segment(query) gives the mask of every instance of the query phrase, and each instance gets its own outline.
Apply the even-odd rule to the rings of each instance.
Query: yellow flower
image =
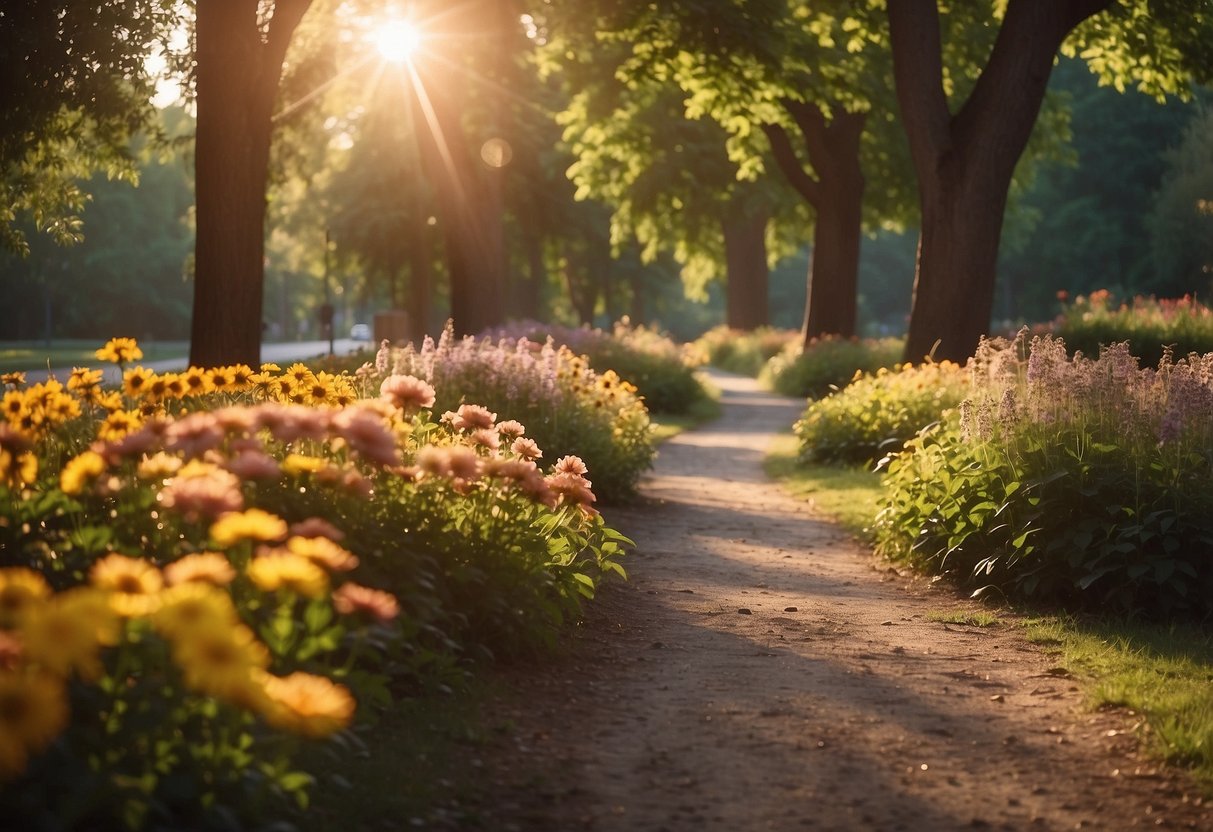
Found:
[[[14,453],[0,447],[0,481],[15,489],[20,489],[33,483],[37,476],[38,458],[31,452]]]
[[[254,682],[254,671],[263,669],[269,664],[269,652],[246,625],[238,624],[232,627],[222,628],[197,627],[181,631],[173,642],[173,659],[181,669],[187,686],[198,691],[230,700],[245,701],[250,697],[250,689],[261,687]]]
[[[64,466],[60,475],[60,488],[65,494],[74,495],[80,493],[88,482],[103,474],[106,469],[105,460],[96,452],[88,450],[68,461]]]
[[[154,374],[151,370],[138,366],[125,371],[123,379],[123,389],[130,398],[139,398],[144,395]]]
[[[44,749],[62,732],[68,721],[68,704],[64,685],[62,681],[46,674],[35,672],[0,672],[0,780],[10,778],[24,771],[30,754],[36,754]]]
[[[210,528],[210,537],[220,547],[229,547],[245,539],[269,542],[280,540],[286,536],[288,528],[286,522],[277,516],[253,507],[242,512],[228,512],[221,516]]]
[[[76,367],[72,370],[67,382],[68,389],[82,395],[89,393],[100,386],[104,373],[100,370]]]
[[[260,371],[263,373],[277,373],[281,371],[279,364],[267,362],[260,365]]]
[[[25,415],[30,409],[24,392],[19,390],[10,390],[5,392],[3,397],[0,401],[0,412],[9,423],[15,426],[19,424]]]
[[[295,383],[301,385],[309,384],[315,380],[313,372],[305,365],[301,363],[296,363],[288,367],[284,374],[288,377]]]
[[[106,593],[87,587],[80,587],[59,593],[43,603],[30,607],[22,617],[18,632],[25,649],[25,660],[64,678],[74,670],[83,678],[91,680],[101,676],[102,668],[98,655],[101,646],[116,644],[120,622],[109,605]]]
[[[10,629],[16,626],[21,616],[27,610],[51,596],[51,589],[44,577],[39,573],[31,569],[23,567],[12,567],[0,570],[0,629]]]
[[[306,558],[317,565],[331,571],[348,571],[357,567],[359,560],[354,554],[327,538],[294,536],[288,539],[286,543],[287,550],[296,555]]]
[[[133,338],[116,337],[111,339],[100,349],[95,352],[95,357],[99,360],[122,364],[143,358],[143,353]]]
[[[288,474],[295,475],[305,473],[315,473],[328,467],[327,461],[321,458],[305,455],[291,453],[286,456],[281,465],[282,470]]]
[[[227,586],[235,577],[235,572],[227,558],[222,554],[214,552],[203,552],[187,555],[164,567],[164,575],[167,582],[171,585],[194,583],[203,583],[218,586]]]
[[[110,442],[119,440],[139,428],[143,423],[143,418],[139,411],[118,409],[110,412],[102,423],[97,427],[97,438],[103,441]]]
[[[62,423],[70,420],[80,415],[80,405],[77,399],[67,394],[59,393],[46,402],[44,406],[49,420],[55,423]]]
[[[184,395],[192,396],[203,395],[211,390],[210,376],[207,370],[196,367],[190,367],[180,377],[184,387]]]
[[[96,403],[105,410],[111,413],[120,411],[124,408],[124,403],[120,392],[115,390],[104,392],[96,397]]]
[[[173,476],[183,465],[182,460],[178,457],[160,451],[152,456],[143,458],[137,467],[136,472],[140,478],[150,480],[158,480]]]
[[[232,374],[230,368],[226,367],[216,367],[210,369],[207,376],[209,387],[212,391],[221,391],[227,389],[232,386],[233,380]]]
[[[243,390],[248,389],[251,384],[254,374],[252,369],[244,364],[239,364],[228,367],[231,377],[230,387],[234,390]]]
[[[322,569],[306,557],[280,550],[275,550],[253,558],[246,569],[246,573],[250,580],[263,591],[270,592],[280,589],[286,589],[310,598],[321,598],[328,592],[328,576]]]
[[[267,723],[275,727],[312,738],[321,738],[347,727],[351,722],[355,709],[355,702],[348,689],[323,677],[297,672],[285,677],[277,677],[266,674],[263,678],[264,689],[272,705],[264,714]]]
[[[26,385],[26,377],[25,372],[15,371],[13,372],[3,373],[0,377],[0,385],[16,387],[20,387]]]
[[[146,560],[113,553],[94,563],[89,572],[90,582],[96,588],[109,591],[111,607],[122,617],[133,617],[145,615],[153,609],[158,602],[156,595],[163,586],[163,578],[159,569]]]
[[[206,630],[226,631],[238,625],[239,619],[236,609],[228,593],[208,583],[190,582],[169,588],[162,593],[160,606],[149,617],[158,631],[175,640],[191,638],[191,634]]]

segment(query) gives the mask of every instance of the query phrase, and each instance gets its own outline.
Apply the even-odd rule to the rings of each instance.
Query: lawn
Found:
[[[44,341],[14,341],[0,342],[0,372],[8,372],[53,369],[68,370],[77,366],[90,366],[99,364],[94,354],[104,341],[92,339],[75,340],[53,340],[49,345]],[[140,342],[144,355],[143,361],[148,362],[184,356],[188,351],[188,341],[170,342]]]

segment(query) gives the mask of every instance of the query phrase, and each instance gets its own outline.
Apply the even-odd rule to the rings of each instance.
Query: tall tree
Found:
[[[940,5],[934,0],[888,0],[887,17],[898,99],[919,186],[921,228],[913,307],[906,350],[907,359],[918,360],[928,354],[964,362],[988,327],[993,301],[997,252],[1012,174],[1032,132],[1056,58],[1071,34],[1079,30],[1068,49],[1079,49],[1101,76],[1122,85],[1131,78],[1152,92],[1179,92],[1194,66],[1192,56],[1210,49],[1207,38],[1193,37],[1192,31],[1208,31],[1213,14],[1172,0],[1148,3],[1142,0],[1010,0],[992,5],[990,22],[998,26],[995,44],[974,86],[953,114],[949,101],[949,81],[944,71]],[[1099,25],[1079,29],[1084,22],[1098,16]]]
[[[197,132],[195,149],[196,215],[195,289],[191,331],[190,362],[198,366],[259,362],[262,336],[266,194],[273,115],[283,64],[292,35],[311,4],[311,0],[227,0],[223,2],[197,2],[195,9],[195,81]]]

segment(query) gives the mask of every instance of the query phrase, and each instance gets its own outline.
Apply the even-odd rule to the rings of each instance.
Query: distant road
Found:
[[[328,355],[329,341],[316,341],[269,343],[261,344],[261,361],[277,363],[299,361]],[[188,367],[188,355],[150,362],[134,362],[156,372],[183,370]],[[334,355],[345,355],[371,346],[370,342],[361,342],[348,339],[335,339],[334,344]],[[89,366],[98,367],[105,369],[105,383],[116,384],[122,381],[117,367],[108,363],[90,362]],[[27,382],[31,384],[43,381],[49,376],[46,370],[25,372]],[[66,380],[69,371],[55,371],[56,376],[62,381]]]

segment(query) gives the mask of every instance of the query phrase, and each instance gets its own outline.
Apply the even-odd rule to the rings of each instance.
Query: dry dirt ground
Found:
[[[1085,712],[1078,686],[1011,625],[982,628],[928,621],[928,613],[966,608],[950,591],[883,571],[865,548],[765,478],[760,464],[769,441],[797,419],[800,403],[763,393],[749,380],[721,375],[722,419],[665,444],[638,506],[609,511],[608,519],[638,543],[627,563],[631,580],[604,588],[564,659],[510,677],[511,694],[495,706],[514,729],[471,759],[487,790],[476,829],[639,832],[699,830],[1010,830],[1180,828],[1213,829],[1213,812],[1181,774],[1156,767],[1139,754],[1133,714]]]

